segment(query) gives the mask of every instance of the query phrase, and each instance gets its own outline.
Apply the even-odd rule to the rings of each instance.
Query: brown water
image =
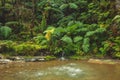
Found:
[[[0,65],[0,80],[120,80],[120,64],[95,64],[89,63],[85,61],[47,61],[49,62],[44,62],[24,63],[12,63],[8,64]]]

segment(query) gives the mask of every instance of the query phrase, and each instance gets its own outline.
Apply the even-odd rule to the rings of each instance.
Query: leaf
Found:
[[[60,7],[61,11],[62,10],[68,7],[68,4],[62,4]]]
[[[116,15],[112,20],[113,21],[115,21],[119,23],[120,21],[120,15]]]
[[[53,34],[54,35],[58,37],[60,37],[64,32],[65,34],[65,29],[61,27],[57,27],[59,28],[56,28]]]
[[[51,26],[48,30],[44,31],[45,34],[46,32],[45,37],[48,41],[51,39],[51,35],[52,35],[55,29],[56,28],[51,28]]]
[[[70,21],[68,24],[68,26],[70,26],[74,24],[74,21]]]
[[[86,33],[85,37],[89,37],[95,34],[95,31],[90,31]]]
[[[82,47],[84,52],[88,52],[89,51],[90,43],[89,44],[90,39],[88,38],[84,38]]]
[[[84,32],[88,31],[88,28],[81,28],[76,30],[78,31],[76,32]]]
[[[61,38],[62,41],[66,43],[71,44],[72,43],[72,39],[69,37],[65,35],[65,36]]]
[[[70,8],[75,9],[79,8],[78,7],[75,3],[69,3]]]
[[[104,28],[99,28],[94,31],[97,33],[101,33],[107,30]]]
[[[76,36],[74,39],[74,41],[75,43],[80,41],[84,38],[80,36]]]
[[[70,26],[68,28],[67,26],[67,31],[72,33],[76,31],[75,30],[78,28],[78,24],[74,24]]]

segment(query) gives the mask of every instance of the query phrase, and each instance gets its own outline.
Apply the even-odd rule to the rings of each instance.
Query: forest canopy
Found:
[[[64,52],[66,56],[81,56],[90,55],[102,57],[107,56],[109,56],[113,58],[120,58],[120,7],[119,0],[0,0],[0,53],[4,54],[6,53],[10,55],[40,55],[41,53],[49,55],[53,55],[58,56],[62,53]]]

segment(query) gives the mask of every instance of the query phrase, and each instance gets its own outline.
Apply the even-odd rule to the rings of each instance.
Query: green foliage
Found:
[[[104,46],[99,49],[102,54],[105,55],[106,55],[110,48],[110,43],[107,41],[106,41],[101,44]]]
[[[13,52],[14,51],[12,47],[15,43],[16,44],[15,42],[8,40],[2,40],[4,41],[0,41],[0,53]]]
[[[85,37],[89,37],[95,34],[95,31],[88,31],[85,36]]]
[[[0,53],[8,53],[8,55],[16,56],[20,55],[25,56],[33,56],[37,54],[37,52],[38,54],[41,49],[45,49],[47,47],[45,46],[41,46],[35,43],[31,42],[20,42],[6,41],[0,41]]]
[[[115,57],[120,58],[120,52],[116,52]]]
[[[62,41],[66,43],[71,44],[72,43],[72,39],[69,37],[65,35],[65,36],[61,38]]]
[[[81,58],[81,56],[77,55],[72,55],[74,56],[70,56],[69,58],[75,60],[80,60]]]
[[[115,58],[120,58],[120,37],[117,37],[112,39],[112,44],[115,44],[113,45],[112,46],[113,52],[113,56],[117,57]]]
[[[11,22],[7,22],[5,25],[10,27],[12,30],[14,34],[16,34],[21,33],[19,32],[23,30],[23,25],[16,21],[9,21]]]
[[[75,43],[76,43],[80,42],[83,38],[84,37],[78,36],[77,36],[73,39]]]
[[[113,21],[119,23],[120,21],[120,15],[116,15],[112,20]]]
[[[36,54],[34,53],[37,53],[37,51],[43,48],[39,45],[38,45],[31,43],[24,43],[16,45],[13,47],[16,53],[17,54],[26,56],[25,55],[27,56],[30,55],[32,56]]]
[[[61,10],[63,10],[68,7],[68,4],[62,4],[60,7]]]
[[[70,56],[69,58],[75,60],[86,60],[91,57],[89,56],[84,56],[76,55],[72,55],[74,56]]]
[[[44,38],[46,37],[41,34],[38,35],[32,39],[36,42],[35,43],[42,45],[46,45],[47,44],[47,40]]]
[[[11,28],[10,28],[6,26],[2,26],[1,28],[0,26],[0,37],[1,35],[3,39],[7,39],[10,35],[12,31]]]
[[[44,15],[43,16],[40,27],[41,27],[41,28],[43,32],[46,28],[46,19]]]
[[[111,55],[113,57],[119,58],[120,48],[120,37],[112,38],[114,37],[110,38],[109,37],[109,41],[106,41],[102,43],[103,47],[100,48],[101,53],[104,55]]]
[[[28,41],[32,39],[33,43],[17,43],[13,45],[12,46],[13,51],[19,54],[30,55],[26,53],[29,52],[33,55],[39,50],[36,47],[39,45],[46,46],[46,53],[49,49],[50,53],[54,53],[55,55],[60,54],[65,51],[65,55],[76,55],[80,56],[88,54],[101,53],[103,55],[110,55],[114,57],[119,57],[119,44],[119,34],[120,29],[119,26],[120,18],[119,14],[115,14],[118,13],[116,9],[114,9],[115,5],[115,1],[109,0],[57,0],[37,0],[34,2],[31,0],[30,1],[26,0],[20,0],[22,1],[16,0],[8,0],[5,2],[5,6],[0,5],[2,6],[0,9],[0,35],[0,39],[10,39],[24,41]],[[10,27],[1,27],[2,25],[8,26]],[[31,38],[30,34],[34,34]],[[8,44],[6,44],[2,46],[6,46]],[[19,2],[14,2],[14,1],[18,1]],[[50,26],[54,26],[55,27],[50,27]],[[113,34],[115,33],[116,35]]]
[[[79,8],[78,7],[75,3],[69,3],[70,8],[75,9]]]
[[[54,56],[49,56],[49,55],[45,57],[45,61],[46,59],[47,61],[56,59],[56,57]]]
[[[84,38],[82,47],[84,52],[88,53],[87,52],[89,51],[90,43],[89,44],[90,40],[89,38]]]

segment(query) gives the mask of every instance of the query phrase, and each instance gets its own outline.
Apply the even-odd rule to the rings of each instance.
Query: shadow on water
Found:
[[[51,61],[49,62],[45,62],[41,63],[43,62],[37,63],[24,63],[22,67],[15,66],[8,69],[4,69],[8,71],[7,72],[5,71],[1,76],[1,71],[0,74],[0,80],[120,80],[119,76],[120,74],[120,69],[119,65],[112,65],[98,64],[94,64],[88,63],[84,61]]]

